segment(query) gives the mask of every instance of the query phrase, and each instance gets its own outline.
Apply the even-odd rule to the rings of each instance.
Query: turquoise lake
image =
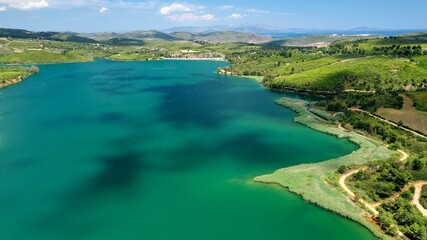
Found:
[[[41,72],[16,85],[0,90],[0,238],[4,240],[132,239],[183,239],[187,240],[234,239],[376,239],[368,230],[356,223],[303,201],[300,197],[276,186],[253,183],[252,178],[278,169],[303,163],[318,162],[348,154],[358,148],[353,144],[293,122],[294,112],[274,104],[274,100],[284,96],[299,97],[291,94],[277,93],[265,89],[253,80],[216,75],[216,67],[224,67],[228,63],[207,61],[175,61],[119,62],[99,60],[91,63],[40,65]]]

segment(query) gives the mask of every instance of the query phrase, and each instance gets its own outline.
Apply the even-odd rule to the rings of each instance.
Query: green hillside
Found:
[[[282,86],[286,88],[295,88],[307,90],[328,91],[339,91],[347,89],[351,89],[371,91],[371,90],[382,91],[409,90],[420,90],[426,88],[427,71],[411,63],[406,59],[401,59],[382,57],[368,57],[366,58],[354,59],[346,61],[337,62],[336,64],[331,64],[306,71],[293,74],[286,76],[282,76],[271,80],[266,84],[274,88],[279,88]]]
[[[0,28],[0,37],[8,38],[31,39],[39,39],[50,40],[63,41],[74,42],[89,43],[93,43],[97,42],[95,40],[83,37],[77,36],[71,33],[48,32],[34,32],[25,30]]]
[[[278,46],[301,47],[325,47],[337,41],[343,40],[347,40],[352,41],[359,39],[369,39],[381,37],[380,35],[355,36],[339,35],[316,34],[310,35],[301,37],[293,38],[288,38],[276,40],[266,43],[267,45]]]
[[[51,63],[74,62],[79,62],[92,61],[93,57],[85,52],[81,50],[72,51],[63,53],[58,53],[42,51],[27,51],[19,53],[12,54],[6,55],[0,55],[0,63],[17,64],[36,64]]]

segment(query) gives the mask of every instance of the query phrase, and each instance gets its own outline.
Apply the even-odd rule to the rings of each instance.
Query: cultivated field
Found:
[[[402,120],[403,124],[411,128],[422,132],[427,134],[427,112],[418,111],[413,105],[412,101],[407,95],[402,95],[404,101],[403,108],[400,110],[388,108],[380,108],[376,113],[381,116],[387,119],[397,123],[401,122]]]

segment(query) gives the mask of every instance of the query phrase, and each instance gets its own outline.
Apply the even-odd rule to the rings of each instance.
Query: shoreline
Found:
[[[1,84],[0,85],[0,89],[3,89],[17,84],[25,80],[35,74],[37,73],[30,72],[28,69],[28,72],[25,74],[19,76],[15,78],[6,80],[2,80],[5,82]]]
[[[367,228],[377,237],[384,239],[392,239],[381,231],[373,224],[369,220],[369,212],[361,208],[347,198],[347,197],[338,187],[331,184],[339,185],[333,181],[328,181],[340,165],[363,164],[375,160],[385,160],[392,156],[395,152],[388,149],[380,143],[372,139],[365,138],[353,132],[344,131],[333,125],[321,123],[312,115],[306,109],[306,101],[289,98],[282,98],[275,103],[288,108],[298,113],[294,120],[315,130],[335,136],[339,138],[345,138],[361,147],[349,155],[317,163],[303,164],[277,170],[273,173],[255,177],[252,181],[260,183],[278,185],[285,188],[289,191],[299,195],[306,201],[356,222]]]
[[[23,81],[28,78],[28,77],[32,75],[30,74],[31,75],[21,76],[23,77],[13,79],[7,80],[5,84],[0,84],[0,89],[3,89],[19,83]]]
[[[172,60],[189,61],[212,61],[229,62],[226,59],[222,58],[162,58],[158,60]]]

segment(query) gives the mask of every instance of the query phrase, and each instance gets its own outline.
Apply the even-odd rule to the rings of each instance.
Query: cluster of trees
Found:
[[[392,126],[388,124],[377,120],[362,113],[350,111],[347,111],[344,118],[341,120],[344,125],[348,125],[356,129],[362,130],[368,132],[368,133],[381,139],[386,143],[396,145],[396,148],[401,148],[403,147],[417,153],[425,151],[427,148],[427,141],[423,138],[416,138],[410,134],[398,128]]]
[[[349,50],[349,48],[345,42],[340,42],[330,45],[328,49],[327,48],[327,53],[330,54],[343,54],[348,52]]]
[[[263,85],[269,88],[280,91],[291,90],[293,90],[303,92],[311,92],[322,93],[331,94],[333,93],[342,91],[343,87],[343,84],[338,83],[332,86],[321,82],[319,83],[316,82],[312,83],[306,83],[302,84],[296,83],[288,83],[284,84],[280,82],[276,81],[275,82],[273,76],[271,77],[265,78],[263,81]]]
[[[374,47],[368,50],[360,47],[360,43],[368,42],[368,40],[364,39],[353,41],[343,41],[337,42],[331,45],[325,52],[329,54],[339,54],[356,56],[375,55],[386,55],[400,57],[409,57],[423,55],[427,55],[427,51],[423,49],[421,45],[401,45],[397,44],[397,38],[393,38],[396,43],[390,46],[382,46]],[[406,39],[401,38],[404,43]],[[409,43],[410,40],[406,40]]]
[[[403,98],[397,92],[393,92],[382,94],[366,93],[348,92],[350,93],[345,93],[334,96],[332,99],[323,100],[318,102],[317,105],[322,107],[326,107],[327,110],[333,112],[345,112],[348,108],[355,107],[371,112],[376,112],[380,108],[390,108],[401,109],[403,105]]]
[[[408,170],[411,174],[415,182],[416,181],[423,181],[427,180],[427,152],[425,149],[419,153],[418,158],[415,158],[409,161],[406,165]]]
[[[301,54],[306,54],[318,52],[320,50],[316,49],[303,47],[288,47],[280,49],[279,56],[281,56],[285,58],[290,58],[295,55]]]
[[[395,44],[389,47],[374,47],[373,50],[373,54],[380,55],[390,55],[398,57],[409,57],[421,55],[427,55],[427,51],[423,51],[421,46],[420,45],[416,46],[407,46],[395,45]]]
[[[383,210],[382,210],[376,219],[377,222],[387,235],[394,236],[396,236],[398,233],[399,229],[396,222],[395,221],[392,214]]]
[[[427,220],[411,202],[414,192],[414,186],[410,190],[404,192],[395,200],[388,198],[402,190],[409,182],[416,181],[423,181],[427,180],[427,149],[424,145],[424,151],[418,151],[413,158],[404,162],[397,160],[384,162],[384,161],[373,162],[369,164],[366,169],[362,170],[355,174],[351,180],[353,185],[371,199],[376,202],[382,200],[386,201],[377,209],[380,213],[376,220],[386,234],[394,236],[397,234],[399,229],[407,236],[412,239],[427,240]],[[427,203],[427,187],[424,188],[422,195],[421,202]],[[339,168],[337,172],[344,172],[350,167],[344,166]]]
[[[316,107],[323,108],[331,112],[339,113],[341,114],[336,114],[337,118],[343,125],[347,127],[364,131],[382,140],[387,143],[392,147],[396,149],[406,148],[416,153],[421,153],[427,150],[427,140],[419,137],[417,138],[407,132],[359,112],[349,110],[349,108],[356,107],[367,111],[374,112],[380,107],[401,109],[404,100],[395,92],[393,93],[384,94],[362,93],[343,93],[328,99],[322,100],[315,104]],[[427,176],[427,167],[423,172],[416,171],[412,172],[414,179],[422,179],[422,175]]]
[[[422,240],[427,240],[427,220],[411,202],[413,190],[410,191],[406,192],[394,201],[390,201],[383,204],[382,207],[380,216],[378,220],[379,223],[388,234],[392,235],[396,235],[396,233],[393,226],[399,225],[401,232],[411,239]]]
[[[354,48],[350,47],[343,43],[336,43],[338,44],[331,45],[326,51],[326,53],[333,55],[334,54],[339,54],[355,56],[364,56],[369,52],[364,49],[360,48]]]
[[[358,187],[362,188],[369,197],[375,201],[377,201],[381,199],[385,199],[391,196],[395,193],[400,191],[409,181],[413,179],[412,175],[400,161],[395,161],[390,163],[386,162],[370,164],[367,169],[359,171],[358,173],[354,175],[353,179]]]
[[[401,191],[410,181],[427,180],[427,150],[419,154],[413,159],[406,162],[402,162],[397,160],[386,162],[382,161],[369,164],[366,169],[359,172],[351,179],[355,187],[361,190],[374,201],[378,201],[386,199],[396,193]],[[395,236],[399,229],[407,236],[413,239],[427,240],[427,220],[411,202],[414,192],[414,186],[409,191],[403,192],[396,200],[390,199],[385,201],[378,210],[380,213],[376,220],[385,232],[387,234]],[[427,200],[427,191],[423,191],[424,200]],[[346,167],[342,167],[338,170],[345,171]]]
[[[367,40],[365,39],[363,40],[357,40],[353,42],[346,41],[340,42],[335,43],[329,46],[329,47],[326,51],[326,53],[333,55],[334,54],[339,54],[357,56],[363,56],[369,53],[366,49],[360,48],[359,47],[359,43],[362,42],[366,42]],[[353,43],[352,45],[350,44]]]
[[[388,125],[380,123],[377,123],[365,118],[363,116],[355,119],[351,121],[351,126],[355,127],[354,128],[363,130],[379,136],[383,139],[382,140],[390,144],[404,141],[404,138],[397,133],[393,128]]]

